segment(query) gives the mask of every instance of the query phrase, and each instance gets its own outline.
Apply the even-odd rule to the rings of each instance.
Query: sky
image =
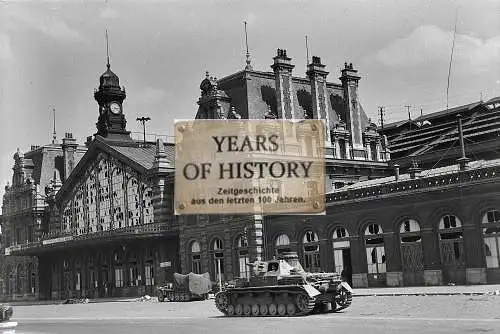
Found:
[[[218,78],[240,71],[245,67],[245,48],[244,21],[248,22],[248,41],[254,70],[268,71],[278,48],[285,49],[295,66],[294,75],[305,77],[306,65],[305,35],[308,35],[309,55],[319,56],[329,72],[328,81],[337,82],[344,61],[351,62],[360,74],[359,97],[364,109],[373,121],[378,121],[378,106],[385,106],[385,123],[408,118],[406,105],[411,105],[411,117],[440,110],[446,106],[447,82],[455,20],[457,24],[448,98],[450,107],[500,96],[500,0],[453,1],[397,0],[165,0],[118,0],[86,1],[69,0],[65,1],[0,1],[0,160],[0,196],[12,177],[13,155],[18,148],[25,153],[31,146],[51,143],[53,122],[52,108],[56,108],[56,126],[59,140],[70,131],[80,144],[96,132],[98,109],[93,94],[100,76],[106,69],[106,47],[105,30],[108,29],[111,68],[120,78],[120,84],[125,86],[127,95],[124,105],[128,131],[142,132],[142,125],[136,121],[137,117],[146,116],[151,118],[146,132],[172,136],[174,120],[194,118],[200,93],[199,86],[207,71]]]

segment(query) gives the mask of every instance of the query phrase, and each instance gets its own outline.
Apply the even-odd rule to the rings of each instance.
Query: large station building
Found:
[[[201,82],[196,119],[324,119],[326,126],[325,159],[327,214],[323,216],[200,215],[196,216],[175,216],[173,212],[174,174],[174,145],[169,143],[135,141],[126,129],[125,92],[109,65],[94,94],[97,105],[97,134],[83,146],[76,145],[69,134],[65,143],[71,142],[71,154],[64,153],[68,146],[48,145],[59,151],[61,169],[33,157],[38,148],[15,158],[13,185],[6,192],[2,217],[2,263],[19,259],[30,259],[37,267],[26,265],[3,276],[3,299],[23,299],[29,291],[26,279],[35,275],[37,299],[63,299],[73,297],[135,296],[155,293],[155,287],[173,279],[173,272],[209,272],[213,281],[228,281],[249,275],[247,263],[255,260],[272,258],[284,251],[297,251],[306,271],[336,271],[343,274],[355,287],[456,284],[500,283],[500,238],[500,138],[500,102],[494,99],[423,116],[416,120],[391,124],[380,129],[368,119],[359,101],[359,74],[352,64],[344,64],[338,81],[330,81],[324,64],[316,56],[308,66],[305,78],[293,75],[294,66],[284,50],[279,49],[269,72],[253,70],[249,58],[243,70],[220,79],[208,76]],[[12,209],[15,194],[29,188],[32,199],[25,209]],[[52,175],[42,180],[18,169],[23,155],[24,170],[44,170],[43,175]],[[459,144],[463,137],[465,144],[462,151]]]

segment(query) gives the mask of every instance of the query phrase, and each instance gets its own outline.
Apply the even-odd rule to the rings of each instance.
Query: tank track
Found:
[[[257,292],[227,291],[218,292],[215,297],[215,301],[217,309],[226,316],[233,317],[256,317],[263,316],[270,317],[303,316],[312,312],[315,307],[316,298],[312,298],[304,291],[284,291],[262,290]],[[240,302],[238,297],[243,297],[248,302]],[[248,300],[254,298],[253,302],[249,303]],[[263,302],[262,299],[267,300],[272,302]],[[258,300],[260,296],[260,303]]]

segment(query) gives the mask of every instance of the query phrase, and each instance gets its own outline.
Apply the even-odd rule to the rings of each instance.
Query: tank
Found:
[[[259,261],[249,264],[251,268],[251,276],[247,279],[238,279],[233,286],[226,286],[225,290],[216,294],[215,303],[218,310],[227,316],[302,316],[315,312],[321,313],[338,311],[350,307],[352,300],[352,289],[347,282],[343,281],[338,273],[311,273],[305,272],[300,263],[296,253],[285,253],[278,260],[264,261]]]
[[[158,287],[158,298],[159,302],[170,301],[175,302],[184,302],[196,300],[203,300],[208,299],[208,294],[211,289],[211,282],[209,273],[197,274],[191,272],[191,273],[185,275],[178,273],[174,273],[174,283],[168,283],[164,286]]]

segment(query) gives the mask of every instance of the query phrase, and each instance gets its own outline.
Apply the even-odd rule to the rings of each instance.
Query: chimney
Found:
[[[308,70],[306,73],[310,80],[311,85],[312,105],[313,110],[312,114],[314,119],[321,119],[325,121],[325,142],[326,146],[331,147],[330,125],[330,121],[328,112],[326,99],[328,95],[326,87],[326,78],[329,73],[324,70],[325,66],[321,62],[320,57],[314,56],[312,58],[312,63],[308,65]]]
[[[277,56],[273,57],[274,63],[271,67],[275,73],[276,89],[277,103],[278,119],[294,119],[295,117],[294,113],[293,96],[292,71],[295,66],[291,64],[291,58],[288,57],[285,49],[277,49]]]
[[[77,146],[76,139],[74,139],[72,133],[66,133],[63,139],[62,147],[63,151],[64,171],[64,181],[68,178],[74,168],[75,162],[75,153]]]
[[[358,102],[358,86],[360,78],[357,74],[358,70],[354,69],[352,63],[347,64],[347,61],[344,65],[344,69],[341,70],[341,75],[340,79],[342,83],[344,94],[344,98],[346,109],[345,117],[347,126],[351,136],[350,140],[353,148],[353,159],[362,159],[365,155],[365,149],[363,144],[361,112]]]
[[[397,164],[396,164],[393,166],[394,168],[395,181],[398,181],[399,179],[400,172],[399,167],[401,167]]]
[[[155,160],[153,164],[153,167],[159,171],[172,168],[172,166],[169,160],[165,151],[164,143],[161,139],[157,139],[156,144],[156,149]]]

